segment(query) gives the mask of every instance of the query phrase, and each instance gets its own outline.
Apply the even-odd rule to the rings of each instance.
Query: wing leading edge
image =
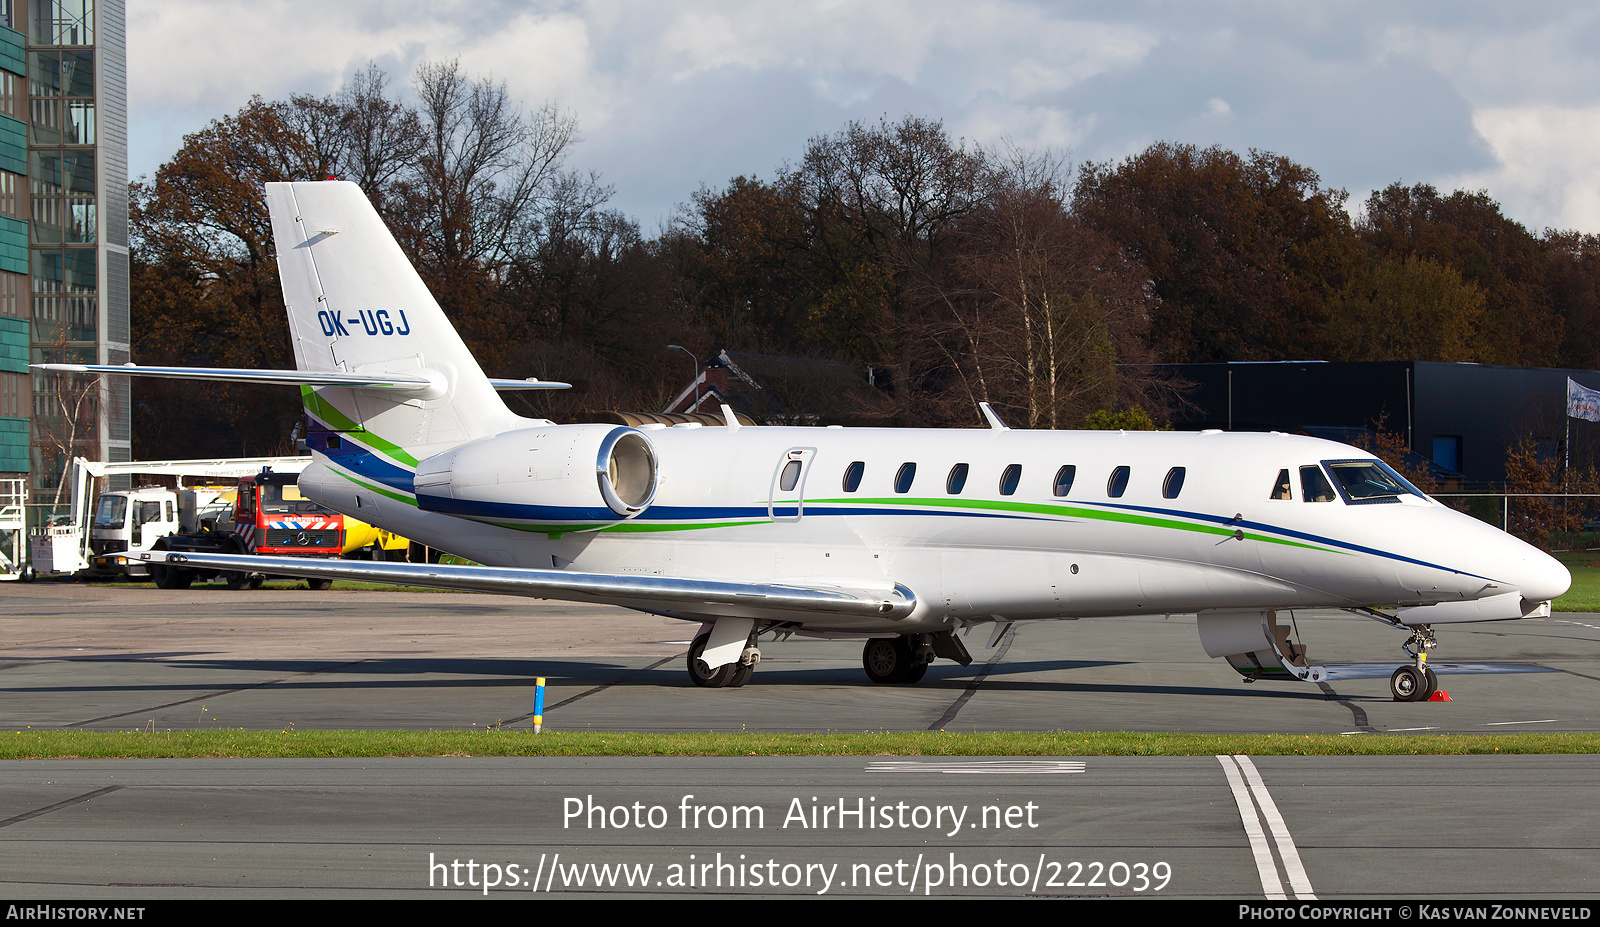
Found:
[[[900,620],[910,615],[916,604],[915,596],[903,586],[880,590],[739,583],[654,576],[602,574],[516,568],[313,559],[308,558],[153,551],[125,555],[131,559],[177,567],[278,574],[316,579],[393,583],[441,589],[520,595],[538,598],[602,603],[662,614],[790,620],[803,616],[833,615],[843,619]]]

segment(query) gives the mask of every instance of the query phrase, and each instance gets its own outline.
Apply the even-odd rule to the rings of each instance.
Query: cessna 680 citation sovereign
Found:
[[[937,656],[971,662],[959,632],[991,625],[991,647],[1011,621],[1196,612],[1202,646],[1249,678],[1326,678],[1279,622],[1280,611],[1343,607],[1412,632],[1391,686],[1397,699],[1423,699],[1437,684],[1426,662],[1436,624],[1543,616],[1571,583],[1567,570],[1548,555],[1426,496],[1372,455],[1338,443],[1284,434],[1012,431],[988,410],[986,431],[743,426],[728,413],[728,427],[556,424],[510,413],[495,389],[563,387],[563,383],[488,380],[363,194],[350,182],[269,184],[267,192],[297,370],[277,371],[53,365],[48,369],[301,384],[315,460],[299,478],[303,494],[331,508],[484,565],[461,566],[175,553],[145,554],[160,571],[190,567],[408,584],[610,604],[701,623],[688,655],[689,675],[698,686],[742,686],[760,660],[759,635],[865,638],[865,671],[877,683],[915,683]]]

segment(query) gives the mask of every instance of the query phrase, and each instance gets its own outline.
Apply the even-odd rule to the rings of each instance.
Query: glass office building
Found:
[[[129,360],[126,110],[124,0],[0,0],[0,477],[26,475],[33,503],[52,503],[71,456],[111,461],[131,460],[129,385],[124,377],[115,383],[29,371],[28,362],[122,364]]]

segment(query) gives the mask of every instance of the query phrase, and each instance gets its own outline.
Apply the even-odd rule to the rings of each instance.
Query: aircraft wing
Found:
[[[848,619],[904,619],[917,604],[914,595],[902,586],[879,590],[741,583],[644,575],[603,574],[533,569],[266,556],[154,551],[123,554],[129,559],[171,566],[278,574],[307,578],[401,584],[440,589],[520,595],[537,598],[603,603],[677,617],[714,617],[731,616],[781,620],[803,616],[831,615]]]
[[[113,374],[184,379],[292,385],[329,386],[403,392],[425,392],[435,387],[436,381],[424,377],[395,373],[351,373],[339,371],[315,372],[300,370],[280,370],[141,366],[132,364],[120,365],[34,364],[34,368],[53,372]],[[566,389],[571,384],[554,381],[491,379],[491,384],[498,390]]]

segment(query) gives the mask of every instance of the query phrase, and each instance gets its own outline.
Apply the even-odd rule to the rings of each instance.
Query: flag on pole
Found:
[[[1567,383],[1567,416],[1592,421],[1600,421],[1600,391],[1587,388],[1578,384],[1569,377]]]

